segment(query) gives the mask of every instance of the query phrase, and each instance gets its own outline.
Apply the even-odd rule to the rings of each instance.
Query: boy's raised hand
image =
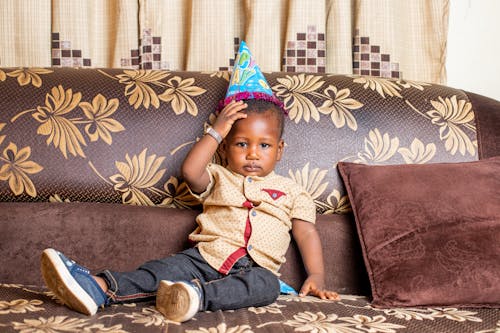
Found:
[[[182,165],[181,170],[183,178],[190,188],[195,193],[201,193],[205,191],[210,181],[210,177],[206,169],[207,165],[211,162],[213,155],[216,151],[218,146],[218,140],[205,135],[201,139],[194,144],[186,156]],[[248,106],[242,101],[237,102],[232,101],[220,111],[212,127],[222,138],[226,137],[236,120],[247,117],[247,113],[241,112]]]
[[[212,127],[215,130],[220,134],[222,138],[225,138],[231,129],[235,121],[239,119],[246,118],[247,114],[243,112],[240,112],[247,108],[247,104],[242,101],[235,101],[233,100],[227,105],[219,112],[216,120]]]

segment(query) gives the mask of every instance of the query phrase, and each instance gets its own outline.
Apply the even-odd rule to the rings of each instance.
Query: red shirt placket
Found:
[[[252,232],[252,228],[250,220],[250,210],[255,207],[252,202],[247,200],[241,205],[249,210],[248,211],[244,234],[244,246],[239,248],[230,255],[224,262],[219,269],[219,272],[227,275],[233,266],[237,261],[248,253],[247,248],[250,237]]]

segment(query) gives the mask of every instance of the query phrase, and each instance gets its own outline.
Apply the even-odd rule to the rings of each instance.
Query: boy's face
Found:
[[[235,122],[230,132],[224,140],[223,148],[225,151],[229,169],[244,176],[265,176],[272,172],[276,164],[281,158],[283,150],[284,144],[283,140],[279,138],[279,122],[276,116],[270,111],[262,113],[249,112],[247,118],[240,119]]]

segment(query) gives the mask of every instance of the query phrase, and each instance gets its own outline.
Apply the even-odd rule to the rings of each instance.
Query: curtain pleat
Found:
[[[89,0],[85,1],[75,0],[52,0],[52,65],[67,67],[127,67],[133,65],[134,50],[137,54],[138,33],[137,14],[138,9],[137,2],[133,0]],[[138,54],[134,58],[139,59]]]
[[[244,25],[242,37],[249,46],[253,55],[258,62],[260,67],[264,71],[277,71],[282,67],[284,52],[282,40],[286,37],[286,33],[289,26],[288,12],[289,12],[288,1],[281,0],[277,1],[255,0],[257,1],[248,0],[244,2],[245,6],[243,10],[239,13],[239,19]]]
[[[326,8],[326,47],[327,51],[326,56],[326,69],[328,73],[349,74],[353,73],[353,48],[354,14],[355,10],[352,0],[328,0]]]
[[[386,77],[401,78],[434,82],[441,82],[445,80],[444,65],[444,56],[446,49],[446,39],[448,15],[448,1],[436,1],[364,0],[356,0],[354,48],[359,48],[359,59],[353,59],[359,62],[359,68],[353,72],[361,74]]]
[[[0,66],[9,67],[23,66],[28,67],[33,67],[37,66],[42,67],[50,66],[51,50],[51,0],[41,0],[37,1],[29,0],[2,0],[0,4]]]
[[[141,68],[164,69],[182,69],[186,68],[187,55],[189,51],[189,40],[188,35],[190,30],[189,23],[191,8],[190,1],[182,0],[139,0],[139,27],[142,38],[140,42],[141,56]],[[151,56],[144,56],[150,52]]]
[[[216,69],[229,66],[230,60],[234,58],[234,52],[235,38],[240,34],[240,17],[238,12],[240,1],[227,0],[199,1],[194,0],[190,1],[191,13],[191,17],[188,23],[189,29],[188,35],[189,51],[187,55],[186,70],[205,70]]]
[[[0,35],[2,46],[0,50],[0,66],[11,66],[118,67],[122,68],[209,71],[231,70],[236,52],[241,41],[245,40],[263,71],[320,72],[361,75],[442,83],[446,81],[445,63],[449,5],[448,0],[261,0],[3,0],[0,4]]]
[[[325,11],[326,5],[325,1],[321,0],[311,2],[307,0],[291,0],[289,3],[285,44],[283,70],[290,72],[326,72],[326,18]]]

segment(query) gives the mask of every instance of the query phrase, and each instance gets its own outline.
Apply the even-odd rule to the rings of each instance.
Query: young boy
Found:
[[[105,271],[95,276],[54,249],[46,249],[42,255],[42,273],[48,287],[70,308],[91,315],[97,311],[97,307],[119,302],[131,302],[156,298],[157,309],[169,319],[180,322],[188,320],[199,311],[229,310],[252,306],[262,306],[275,302],[280,292],[278,272],[289,244],[291,231],[300,251],[308,276],[300,290],[300,295],[314,295],[323,299],[338,300],[338,294],[324,289],[324,268],[320,239],[315,227],[315,205],[308,193],[292,180],[275,174],[274,167],[282,156],[284,145],[282,138],[284,115],[282,109],[274,103],[272,96],[244,93],[250,99],[226,102],[213,125],[193,147],[186,157],[182,166],[182,174],[191,191],[203,204],[203,212],[197,217],[198,227],[189,237],[196,246],[169,257],[148,262],[132,272],[115,272]],[[227,168],[210,163],[220,143],[227,161]]]

